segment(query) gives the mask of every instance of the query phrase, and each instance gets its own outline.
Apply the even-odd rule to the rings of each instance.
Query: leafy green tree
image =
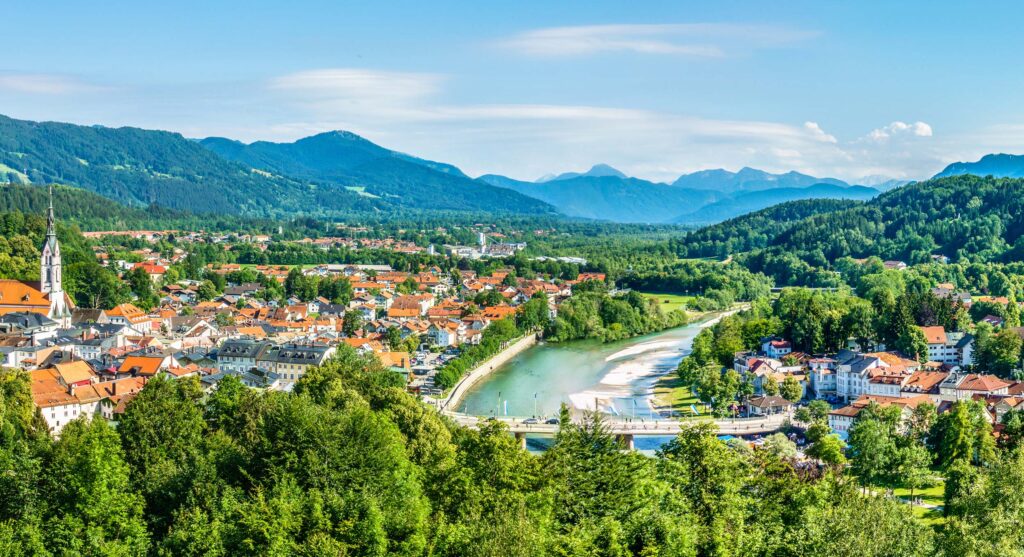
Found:
[[[895,347],[909,357],[918,360],[927,359],[928,349],[927,341],[922,330],[914,325],[903,329],[896,340]]]
[[[961,460],[976,465],[984,464],[992,461],[995,457],[995,442],[991,433],[992,429],[984,414],[986,410],[976,401],[961,401],[954,404],[948,412],[939,415],[929,437],[929,443],[936,454],[938,463],[947,468]]]
[[[891,431],[882,420],[871,416],[861,415],[850,430],[849,441],[850,449],[853,459],[851,470],[856,476],[858,481],[865,487],[880,485],[887,480],[895,460],[897,447]]]
[[[844,451],[846,445],[836,434],[826,434],[819,437],[807,450],[808,455],[821,461],[830,468],[837,469],[841,468],[847,461]]]
[[[386,329],[385,338],[391,350],[399,350],[402,344],[401,330],[393,326]]]
[[[781,386],[779,386],[779,392],[783,398],[791,402],[798,402],[803,396],[803,387],[797,379],[790,375],[785,378]]]
[[[975,365],[982,370],[1005,377],[1009,377],[1012,371],[1020,367],[1023,340],[1015,330],[1005,329],[993,335],[988,336],[978,343],[975,353]]]
[[[149,544],[149,536],[143,516],[143,499],[131,489],[129,469],[124,459],[117,432],[100,419],[84,420],[74,420],[63,428],[61,438],[54,446],[53,454],[45,472],[45,491],[49,500],[49,520],[46,528],[48,547],[58,554],[106,555],[145,555]]]
[[[120,421],[118,427],[126,459],[131,471],[130,477],[134,489],[144,497],[146,504],[146,516],[153,531],[163,533],[169,525],[174,512],[184,503],[195,480],[197,467],[202,464],[203,438],[207,430],[200,404],[203,393],[196,380],[191,378],[171,381],[158,376],[147,383],[144,389],[135,396]]]
[[[214,284],[214,283],[208,280],[203,280],[197,288],[197,297],[202,301],[208,301],[217,297],[218,293]]]
[[[362,329],[363,325],[363,320],[359,312],[354,310],[352,311],[348,311],[344,314],[342,326],[342,333],[349,337],[355,336],[358,331]]]
[[[895,464],[893,475],[897,483],[910,490],[910,497],[914,498],[914,491],[926,485],[929,479],[929,467],[931,460],[931,456],[924,445],[913,442],[897,449],[894,460]]]
[[[700,424],[682,429],[676,438],[664,446],[658,454],[664,459],[664,467],[696,516],[696,521],[702,531],[698,545],[698,553],[704,555],[732,554],[740,547],[744,532],[744,510],[748,503],[743,491],[743,486],[750,471],[748,464],[742,461],[738,454],[717,439],[713,424]]]

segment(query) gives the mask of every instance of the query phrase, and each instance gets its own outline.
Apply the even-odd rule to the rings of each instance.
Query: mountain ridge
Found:
[[[1016,155],[1004,153],[986,154],[977,161],[971,162],[955,162],[947,166],[932,178],[938,178],[968,174],[979,176],[986,176],[991,175],[995,177],[1012,178],[1019,178],[1024,177],[1024,155]]]
[[[332,131],[306,137],[290,143],[259,141],[248,144],[223,138],[213,137],[201,140],[200,145],[225,158],[253,168],[295,177],[385,199],[392,203],[406,207],[446,210],[484,210],[497,212],[549,213],[555,210],[542,201],[471,179],[455,166],[419,158],[382,147],[352,132]]]

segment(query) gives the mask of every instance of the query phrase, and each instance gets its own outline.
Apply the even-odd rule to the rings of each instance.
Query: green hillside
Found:
[[[308,184],[294,179],[266,175],[225,160],[194,142],[175,133],[128,128],[112,128],[59,123],[22,121],[0,116],[0,164],[25,174],[32,183],[64,183],[80,187],[127,205],[146,206],[153,204],[175,209],[226,214],[267,215],[294,213],[316,213],[376,209],[379,204],[351,192],[333,190],[327,194]]]
[[[400,207],[421,209],[529,213],[551,213],[555,210],[543,202],[508,190],[470,179],[454,166],[421,159],[386,149],[352,133],[339,131],[320,134],[289,143],[258,142],[246,144],[223,138],[206,138],[201,145],[223,157],[252,168],[324,184],[334,190],[346,188],[364,193]]]

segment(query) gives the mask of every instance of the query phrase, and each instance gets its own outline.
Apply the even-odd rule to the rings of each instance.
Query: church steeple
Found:
[[[40,284],[40,291],[48,297],[51,305],[50,318],[60,320],[71,314],[67,305],[62,286],[62,263],[59,244],[56,236],[52,184],[49,188],[49,202],[47,214],[47,230],[44,244],[41,251]]]
[[[54,225],[55,223],[53,205],[53,189],[51,184],[48,189],[49,204],[48,208],[47,221],[47,238],[49,239],[51,236],[55,238],[55,230]]]

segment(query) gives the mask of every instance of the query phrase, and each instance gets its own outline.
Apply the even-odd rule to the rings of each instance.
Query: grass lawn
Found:
[[[661,409],[672,409],[687,417],[695,418],[699,416],[693,416],[690,406],[695,405],[703,418],[711,418],[711,414],[704,406],[697,396],[692,393],[688,386],[684,385],[677,375],[673,372],[661,377],[655,386],[654,393],[655,404]]]
[[[921,499],[923,503],[927,505],[940,506],[944,505],[944,481],[940,479],[934,485],[914,490],[914,499]],[[944,523],[943,510],[914,505],[912,509],[914,516],[924,523],[930,526],[937,526]],[[908,503],[911,497],[909,488],[898,487],[892,489],[894,496]],[[884,487],[874,488],[880,492],[884,491]]]
[[[914,516],[923,523],[933,527],[943,524],[944,520],[943,512],[941,510],[915,506],[913,509]]]
[[[646,297],[655,300],[664,313],[676,310],[686,310],[688,302],[694,299],[694,296],[687,296],[675,294],[647,293],[640,293]]]
[[[940,481],[936,485],[914,490],[914,497],[922,499],[924,503],[935,505],[944,505],[944,482]],[[910,490],[905,488],[895,488],[893,491],[894,495],[901,498],[910,498]]]

